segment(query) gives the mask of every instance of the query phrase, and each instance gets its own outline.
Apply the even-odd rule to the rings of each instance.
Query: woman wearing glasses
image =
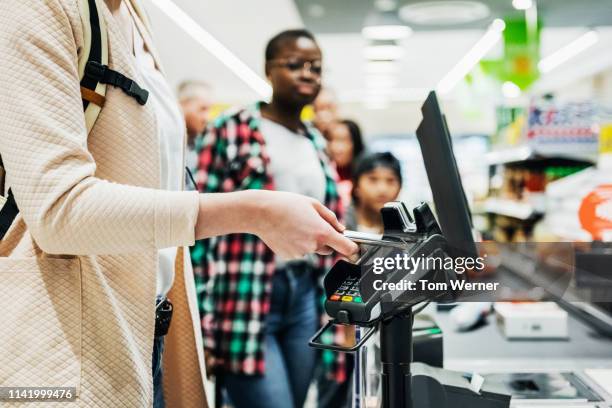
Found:
[[[192,255],[199,292],[204,334],[209,363],[227,391],[235,407],[302,407],[315,368],[316,352],[308,346],[308,341],[320,325],[320,279],[333,261],[332,257],[306,256],[294,261],[273,254],[265,244],[251,234],[233,234],[197,243]],[[300,119],[302,109],[313,102],[321,87],[322,54],[312,34],[304,30],[289,30],[276,35],[267,44],[265,73],[273,88],[271,103],[259,102],[245,109],[228,112],[216,121],[202,142],[197,179],[199,191],[214,192],[227,192],[239,190],[264,189],[297,193],[318,200],[337,213],[339,206],[334,176],[324,152],[324,139],[315,129]]]

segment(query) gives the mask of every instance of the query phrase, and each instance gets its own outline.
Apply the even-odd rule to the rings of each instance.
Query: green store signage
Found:
[[[539,73],[537,65],[540,57],[540,36],[541,26],[536,20],[532,23],[524,18],[514,18],[505,20],[506,26],[504,33],[504,54],[502,59],[498,60],[481,60],[481,67],[485,74],[492,76],[501,82],[511,81],[524,91],[539,78]]]

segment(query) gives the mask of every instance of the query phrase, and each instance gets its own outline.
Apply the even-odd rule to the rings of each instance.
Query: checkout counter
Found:
[[[487,322],[470,331],[456,332],[448,311],[436,310],[436,306],[430,306],[424,313],[433,317],[443,333],[443,343],[444,365],[446,369],[476,373],[486,377],[490,374],[529,373],[549,373],[555,376],[561,373],[573,374],[589,388],[601,397],[602,402],[589,402],[579,398],[571,400],[533,400],[529,401],[513,398],[510,406],[523,408],[538,407],[555,407],[582,408],[591,407],[608,408],[612,407],[612,338],[603,336],[590,326],[570,313],[568,317],[568,328],[569,336],[567,340],[509,340],[504,337],[493,316],[489,316]]]

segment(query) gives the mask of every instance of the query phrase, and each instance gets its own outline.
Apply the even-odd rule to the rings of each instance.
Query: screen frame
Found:
[[[435,214],[443,234],[449,245],[449,255],[456,257],[477,256],[477,251],[472,231],[471,215],[454,154],[452,144],[452,140],[435,92],[431,91],[421,109],[423,118],[417,129],[416,133],[435,205]]]

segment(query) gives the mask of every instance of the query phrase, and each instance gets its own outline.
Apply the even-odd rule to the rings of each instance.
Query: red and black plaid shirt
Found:
[[[270,306],[273,274],[275,270],[274,253],[257,237],[250,234],[233,234],[196,242],[191,252],[196,281],[205,347],[216,372],[223,371],[248,375],[263,374],[265,370],[265,322]],[[269,161],[263,136],[259,130],[261,115],[259,103],[245,109],[228,112],[217,119],[205,135],[195,143],[199,157],[196,181],[199,192],[228,192],[251,189],[263,189],[274,190],[274,181],[269,169]],[[324,139],[315,129],[307,126],[306,136],[311,140],[316,149],[326,177],[326,191],[324,204],[340,217],[341,208],[336,187],[336,178],[326,156]],[[346,378],[344,354],[327,351],[322,353],[322,361],[330,377],[343,382]],[[334,261],[333,256],[320,256],[316,270],[321,282],[324,274],[330,269]],[[321,307],[324,299],[322,285],[320,285]]]

